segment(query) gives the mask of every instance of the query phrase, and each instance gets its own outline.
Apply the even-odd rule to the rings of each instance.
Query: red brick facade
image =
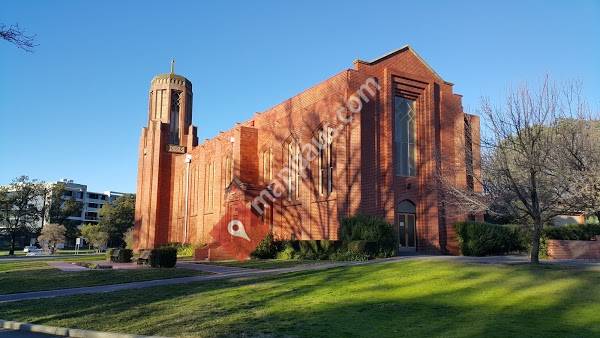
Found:
[[[213,138],[198,145],[195,127],[191,125],[192,85],[184,78],[170,73],[154,77],[151,85],[148,126],[143,129],[140,141],[135,236],[137,250],[171,242],[211,244],[217,254],[225,242],[247,246],[247,241],[215,228],[224,229],[233,217],[245,217],[247,233],[261,234],[270,230],[277,238],[318,239],[337,239],[340,220],[347,216],[362,213],[383,216],[390,222],[396,222],[399,203],[407,200],[415,205],[416,233],[416,250],[425,252],[457,253],[457,243],[451,224],[468,216],[442,207],[435,186],[435,172],[442,172],[457,185],[481,189],[467,174],[479,175],[479,118],[462,112],[461,95],[453,94],[452,85],[441,78],[408,46],[371,62],[356,61],[353,69],[346,70]],[[416,175],[409,177],[396,176],[394,170],[394,96],[401,96],[415,101],[415,149]],[[306,170],[297,177],[285,169],[295,153],[290,143],[299,145],[302,158],[306,159],[305,145],[315,144],[321,130],[335,130],[326,160],[318,156],[313,160],[306,160]],[[265,213],[261,215],[252,210],[252,202],[262,191],[283,191],[282,197],[266,201]],[[234,253],[228,248],[220,251],[220,257],[244,258],[244,254]],[[179,108],[170,98],[179,94]],[[322,162],[330,164],[330,169],[323,170]],[[331,186],[321,183],[330,178]],[[251,238],[253,244],[261,238]]]

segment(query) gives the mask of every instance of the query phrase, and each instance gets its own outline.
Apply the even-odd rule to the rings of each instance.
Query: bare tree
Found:
[[[483,192],[479,193],[455,186],[441,176],[440,181],[445,203],[461,208],[467,212],[485,212],[511,218],[531,227],[531,263],[539,263],[540,240],[544,225],[550,223],[555,216],[563,214],[580,213],[599,207],[600,198],[593,203],[589,203],[590,190],[599,195],[598,160],[598,148],[592,145],[594,132],[584,133],[593,127],[592,119],[586,114],[585,105],[575,104],[580,87],[572,84],[557,85],[546,78],[538,89],[533,90],[525,85],[508,93],[505,104],[498,106],[492,105],[489,100],[483,100],[481,108],[482,119],[486,122],[485,129],[487,134],[482,141],[482,172],[481,181]],[[582,124],[591,128],[581,128]]]
[[[35,43],[35,35],[29,35],[17,24],[12,25],[8,26],[4,24],[0,24],[0,38],[9,42],[13,44],[19,48],[28,52],[33,52],[33,48],[37,46]]]

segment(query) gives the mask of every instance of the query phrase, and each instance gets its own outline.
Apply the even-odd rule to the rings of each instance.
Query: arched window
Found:
[[[272,179],[272,169],[273,157],[272,150],[273,149],[269,148],[262,152],[261,157],[262,162],[261,165],[263,182],[266,183],[270,182]]]
[[[227,156],[225,160],[225,166],[224,164],[225,170],[224,176],[225,180],[225,187],[229,186],[232,180],[233,176],[233,161],[231,156]]]
[[[288,178],[287,182],[288,200],[295,200],[299,198],[300,179],[301,161],[302,158],[299,144],[293,139],[287,143],[287,160]]]
[[[205,166],[205,210],[212,210],[214,206],[214,182],[215,172],[214,163],[210,160]]]
[[[324,195],[331,193],[333,190],[333,172],[334,162],[333,139],[333,128],[324,125],[317,133],[318,143],[318,150],[319,154],[318,159],[318,165],[319,169],[318,176],[318,188],[319,194]]]
[[[395,96],[394,101],[394,149],[395,154],[394,159],[396,176],[416,176],[415,143],[415,101],[399,96]]]

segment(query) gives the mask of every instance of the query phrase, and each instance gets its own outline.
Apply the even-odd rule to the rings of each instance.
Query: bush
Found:
[[[551,227],[546,228],[544,232],[545,236],[549,239],[562,240],[583,240],[587,241],[591,240],[596,236],[600,236],[600,224],[585,223],[587,224],[573,224],[561,226]]]
[[[366,254],[342,249],[330,255],[329,259],[337,261],[367,261],[370,257]]]
[[[175,267],[177,260],[177,248],[170,246],[163,246],[165,247],[156,248],[151,250],[149,260],[151,266],[154,267],[172,268]]]
[[[287,242],[284,246],[283,250],[277,253],[276,256],[277,259],[288,260],[292,260],[297,258],[296,254],[296,250],[294,248],[291,243]]]
[[[512,225],[508,226],[485,223],[473,222],[459,222],[454,225],[462,254],[466,256],[476,256],[503,255],[512,252],[526,251],[528,242],[527,233],[521,227]]]
[[[111,248],[106,251],[106,260],[111,262],[118,263],[130,263],[132,260],[133,255],[133,251],[131,249],[115,248]],[[114,257],[113,256],[113,255],[117,249],[118,251],[118,256]]]
[[[251,258],[268,259],[272,259],[276,257],[278,252],[281,248],[281,243],[275,241],[272,233],[268,233],[263,240],[262,240],[251,254]]]
[[[195,248],[200,246],[198,245],[189,244],[183,243],[182,243],[175,242],[164,245],[163,247],[172,247],[176,249],[177,251],[177,256],[180,257],[189,257],[193,256]]]
[[[342,219],[341,225],[340,236],[343,241],[348,243],[352,241],[364,241],[375,242],[373,252],[370,253],[371,256],[380,257],[387,257],[395,255],[397,245],[396,241],[397,235],[392,225],[388,223],[382,218],[374,216],[360,215]]]

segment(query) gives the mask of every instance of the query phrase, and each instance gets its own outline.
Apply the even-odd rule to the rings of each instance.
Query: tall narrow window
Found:
[[[287,148],[288,154],[288,192],[288,199],[295,200],[299,198],[300,179],[301,161],[301,157],[300,146],[294,141],[290,141]]]
[[[394,101],[394,152],[395,174],[398,176],[416,176],[415,141],[415,101],[404,98],[405,97],[395,96]]]
[[[214,205],[214,178],[215,170],[213,162],[208,162],[205,167],[205,211],[213,210]]]
[[[225,176],[225,184],[226,188],[231,182],[233,177],[233,162],[231,156],[227,156],[225,162],[225,173],[224,178]]]
[[[319,172],[318,183],[318,190],[321,195],[330,194],[333,190],[333,170],[334,164],[333,141],[333,128],[325,126],[318,131],[319,154],[318,159]]]
[[[262,174],[263,182],[266,183],[270,182],[272,179],[272,151],[270,148],[263,151],[261,157],[262,155]]]
[[[170,144],[179,144],[179,123],[180,103],[181,93],[180,91],[172,90],[171,92],[170,127]]]

